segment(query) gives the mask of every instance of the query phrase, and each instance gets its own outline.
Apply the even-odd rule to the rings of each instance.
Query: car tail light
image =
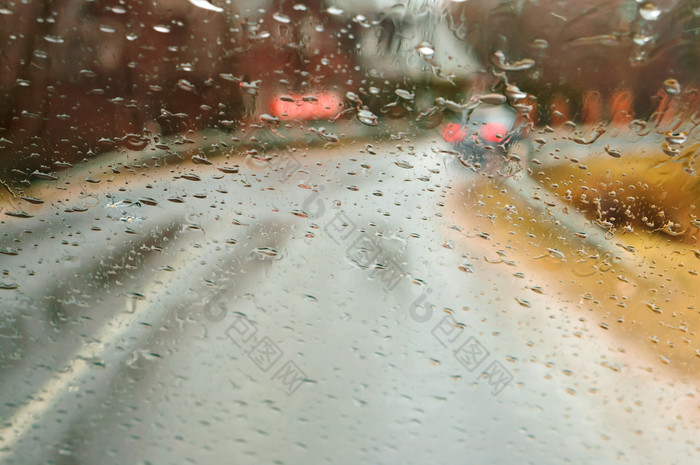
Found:
[[[480,129],[480,136],[483,141],[488,142],[495,143],[499,143],[503,141],[506,137],[509,131],[509,130],[504,124],[497,122],[491,122],[482,125]]]
[[[446,142],[455,143],[460,142],[465,139],[467,133],[463,130],[461,125],[457,123],[450,123],[445,126],[443,133],[443,137]]]

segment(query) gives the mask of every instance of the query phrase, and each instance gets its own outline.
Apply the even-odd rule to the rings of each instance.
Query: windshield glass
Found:
[[[0,460],[2,464],[319,463],[541,463],[700,463],[699,229],[700,4],[690,0],[633,1],[353,0],[25,1],[0,1]]]

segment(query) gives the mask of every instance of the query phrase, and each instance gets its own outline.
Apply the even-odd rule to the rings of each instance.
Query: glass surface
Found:
[[[5,0],[0,9],[0,464],[128,464],[589,463],[700,464],[700,277],[699,95],[700,3],[692,1],[297,0],[237,1]]]

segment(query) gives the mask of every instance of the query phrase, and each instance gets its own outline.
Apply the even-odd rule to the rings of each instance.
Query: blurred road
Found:
[[[137,160],[127,163],[97,161],[78,166],[32,188],[30,195],[45,201],[42,205],[16,200],[16,208],[31,218],[5,216],[0,244],[3,275],[0,372],[0,462],[9,464],[236,463],[501,463],[698,463],[698,385],[628,342],[621,334],[600,328],[591,313],[577,309],[568,287],[539,269],[541,261],[562,262],[559,249],[543,240],[543,261],[521,258],[512,244],[536,241],[522,229],[485,231],[483,224],[498,224],[479,210],[490,194],[504,191],[526,205],[536,187],[527,175],[499,181],[471,173],[436,141],[403,139],[380,143],[333,144],[321,149],[268,151],[269,161],[243,156],[211,158],[211,165]],[[585,219],[572,212],[556,227],[588,232],[587,248],[611,248]],[[536,213],[514,205],[499,205],[500,211],[535,219]]]

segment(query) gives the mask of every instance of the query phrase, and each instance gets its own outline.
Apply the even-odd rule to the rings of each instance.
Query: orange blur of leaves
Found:
[[[634,119],[633,105],[634,101],[633,95],[627,90],[621,90],[614,93],[611,100],[610,108],[611,124],[616,125],[626,125]]]
[[[696,113],[700,104],[700,97],[696,88],[690,88],[684,91],[679,95],[670,95],[664,90],[660,90],[656,95],[658,102],[656,110],[649,119],[659,127],[667,128],[673,130],[677,130],[683,123],[689,119],[694,123]]]
[[[677,98],[675,98],[664,91],[658,91],[660,92],[656,95],[661,97],[656,111],[650,119],[656,122],[657,126],[665,127],[671,123],[679,112],[679,103]]]
[[[590,90],[585,92],[583,97],[582,120],[583,124],[594,125],[601,121],[602,109],[602,98],[600,93],[595,90]]]
[[[338,94],[330,92],[321,92],[311,95],[303,95],[293,94],[289,96],[284,100],[279,95],[272,98],[270,106],[271,113],[283,120],[306,120],[329,119],[337,116],[342,106],[342,99]],[[290,96],[293,101],[286,101]],[[312,96],[315,100],[307,100]]]

